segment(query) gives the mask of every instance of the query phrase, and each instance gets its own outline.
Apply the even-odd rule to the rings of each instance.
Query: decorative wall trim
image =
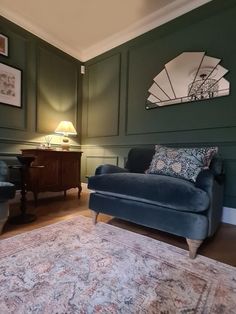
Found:
[[[26,126],[22,127],[18,127],[4,126],[5,127],[1,126],[0,128],[3,129],[10,130],[23,131],[27,131],[27,127]],[[25,123],[26,125],[26,122]]]
[[[28,145],[32,146],[33,145],[39,145],[40,143],[41,142],[33,141],[20,140],[14,139],[4,138],[0,138],[0,143],[9,144],[15,144]]]
[[[222,222],[230,224],[236,225],[236,208],[234,208],[224,207],[223,209]]]
[[[115,156],[111,156],[97,155],[88,155],[87,154],[86,159],[92,158],[96,158],[109,159],[117,159],[118,161],[118,156],[113,155]]]
[[[116,149],[122,148],[127,149],[125,148],[142,147],[148,147],[153,146],[157,144],[164,145],[174,145],[178,146],[185,145],[183,146],[204,145],[210,145],[215,143],[219,146],[227,146],[231,145],[234,146],[236,145],[236,141],[230,141],[220,142],[216,140],[217,141],[195,142],[179,142],[178,144],[175,142],[164,142],[160,143],[159,141],[152,143],[140,143],[120,144],[99,144],[95,145],[91,144],[83,144],[81,145],[81,149],[90,149],[107,148],[105,149],[112,148],[118,148]],[[236,160],[232,158],[231,158],[227,158],[227,160]]]
[[[18,154],[17,153],[5,152],[1,152],[0,155],[2,157],[14,157]]]
[[[86,111],[86,134],[87,138],[111,137],[119,136],[120,116],[121,98],[120,100],[121,90],[121,54],[120,52],[107,56],[109,57],[99,59],[92,63],[88,65],[87,69],[88,74],[87,79],[87,88],[88,88],[87,92]],[[116,131],[114,134],[94,135],[89,135],[89,115],[90,101],[90,68],[100,63],[100,64],[104,62],[104,63],[111,58],[117,58],[118,74],[118,82],[117,103],[116,121],[113,123],[117,123],[117,126]]]
[[[36,104],[36,109],[35,113],[36,117],[35,130],[38,133],[44,134],[53,133],[56,126],[49,129],[47,126],[45,129],[45,125],[41,122],[46,120],[41,117],[43,111],[47,110],[50,112],[45,104],[44,96],[46,96],[49,102],[49,103],[58,100],[55,95],[55,90],[54,93],[54,97],[51,96],[50,92],[44,90],[44,93],[42,93],[43,87],[43,83],[45,79],[45,69],[52,65],[51,64],[46,67],[44,63],[45,59],[49,60],[54,57],[54,63],[60,61],[64,67],[66,63],[67,69],[73,70],[73,71],[68,78],[71,80],[73,76],[73,92],[69,94],[67,90],[63,85],[65,96],[70,97],[71,95],[71,99],[68,99],[68,102],[74,101],[73,109],[74,109],[72,114],[74,120],[73,121],[77,128],[78,122],[78,74],[77,61],[75,64],[75,60],[68,56],[63,55],[59,53],[53,47],[40,43],[38,46],[36,57],[36,92],[35,96]],[[64,118],[66,112],[60,112],[54,109],[54,114],[60,115],[59,121],[64,119],[66,120],[70,120],[73,118],[71,117]],[[60,76],[54,77],[54,80],[60,78],[62,74],[60,72]],[[50,72],[55,70],[55,66],[49,69]],[[55,83],[61,84],[60,80]],[[48,58],[50,54],[50,59]],[[60,68],[58,66],[56,69]],[[41,98],[43,94],[43,99]]]
[[[6,109],[1,113],[5,119],[1,123],[1,129],[8,130],[23,131],[27,131],[28,106],[27,88],[26,87],[28,83],[27,80],[28,74],[27,76],[28,71],[27,64],[28,51],[27,46],[29,42],[25,35],[24,35],[12,30],[14,37],[20,40],[22,44],[22,50],[18,53],[23,55],[21,60],[12,60],[10,49],[9,54],[6,61],[4,58],[3,63],[8,66],[20,70],[21,74],[21,80],[20,78],[21,83],[20,96],[19,94],[21,106],[20,107],[16,106],[11,106],[11,110],[12,114],[9,114],[7,107],[10,105],[1,103],[1,106],[4,106]],[[16,125],[16,121],[18,120],[18,122],[22,119],[22,123]],[[9,40],[8,47],[9,48],[11,44],[11,40]],[[6,117],[5,115],[4,111],[6,113]]]
[[[88,159],[111,159],[115,160],[117,166],[118,164],[119,157],[116,155],[112,156],[96,155],[88,155],[86,156],[85,157],[85,176],[88,176]],[[101,163],[97,164],[100,165],[100,164]]]
[[[211,126],[200,127],[192,128],[183,128],[164,130],[147,131],[141,132],[137,132],[130,130],[129,129],[129,110],[128,112],[129,104],[129,95],[130,89],[129,85],[130,67],[130,57],[131,51],[140,47],[135,46],[131,46],[127,52],[127,80],[125,90],[126,95],[125,106],[125,113],[126,111],[125,118],[125,134],[126,136],[145,135],[169,133],[184,132],[193,132],[213,130],[218,130],[231,129],[236,128],[236,124],[229,125]],[[163,109],[159,107],[158,106],[157,110]]]
[[[185,129],[169,130],[157,131],[137,133],[135,132],[130,132],[126,131],[126,135],[130,136],[135,135],[146,135],[151,134],[168,133],[185,132],[194,132],[208,130],[228,129],[232,129],[236,128],[236,125],[231,125],[233,126],[222,126],[216,127],[218,126],[210,127],[201,128]]]
[[[137,132],[130,130],[129,129],[129,114],[128,110],[129,104],[129,94],[130,88],[129,84],[130,68],[130,54],[132,50],[137,49],[137,46],[132,46],[134,47],[130,47],[127,53],[127,74],[126,91],[126,95],[125,108],[126,112],[125,119],[125,135],[128,136],[148,135],[155,134],[165,134],[181,132],[195,132],[213,130],[222,130],[222,131],[230,129],[236,130],[236,124],[228,125],[213,126],[190,128],[184,128],[161,130],[149,131]],[[163,109],[161,108],[157,108],[157,110]]]
[[[0,144],[11,144],[23,145],[34,146],[35,149],[35,146],[39,146],[41,143],[41,141],[33,141],[21,140],[6,138],[0,138]],[[74,149],[81,149],[81,145],[79,145],[71,144],[70,147]],[[56,149],[56,148],[60,148],[62,146],[59,144],[52,144],[52,147]],[[0,155],[6,154],[4,153],[0,153]]]

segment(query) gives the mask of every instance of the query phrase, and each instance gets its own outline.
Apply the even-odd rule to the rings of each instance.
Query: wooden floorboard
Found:
[[[80,215],[90,217],[90,213],[88,206],[89,191],[84,186],[80,199],[77,198],[77,192],[70,192],[65,199],[61,196],[39,199],[37,208],[35,207],[33,202],[28,202],[27,207],[28,212],[37,214],[37,220],[32,223],[18,226],[14,225],[6,224],[0,239],[8,238],[19,234],[25,232],[61,221],[67,220]],[[222,224],[221,225],[216,234],[211,238],[205,240],[199,250],[199,254],[203,255],[208,257],[233,266],[236,266],[236,225]],[[168,243],[187,250],[187,245],[184,238],[175,236],[156,230],[144,227],[105,215],[101,214],[98,217],[98,221],[102,221],[155,239]],[[11,204],[11,211],[14,212],[18,210],[20,204]]]

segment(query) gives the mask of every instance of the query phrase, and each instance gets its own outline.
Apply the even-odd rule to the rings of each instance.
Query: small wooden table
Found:
[[[26,180],[29,170],[29,169],[36,168],[42,168],[45,166],[39,165],[31,165],[31,163],[34,159],[34,157],[29,158],[26,155],[23,159],[21,155],[19,160],[22,164],[9,166],[10,169],[17,169],[20,171],[21,189],[21,202],[20,206],[21,214],[18,216],[13,217],[8,220],[12,224],[16,224],[16,225],[20,224],[24,224],[32,222],[36,220],[36,215],[27,213],[26,211],[27,207],[26,205],[27,201],[26,194],[27,193],[26,186]],[[31,162],[28,161],[32,160],[31,161]]]

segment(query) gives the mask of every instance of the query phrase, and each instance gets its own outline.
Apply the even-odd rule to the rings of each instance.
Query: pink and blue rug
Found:
[[[4,240],[0,240],[0,314],[26,314],[30,313],[45,314],[75,314],[100,313],[104,314],[123,313],[161,314],[179,313],[183,314],[196,313],[236,313],[236,268],[215,261],[198,255],[195,260],[190,260],[186,251],[144,236],[103,223],[93,226],[90,218],[80,217],[55,224]]]

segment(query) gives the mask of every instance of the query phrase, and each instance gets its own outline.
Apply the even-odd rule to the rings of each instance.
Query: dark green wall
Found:
[[[235,90],[236,76],[236,59],[235,28],[236,4],[234,0],[223,1],[213,0],[213,1],[160,27],[122,45],[87,62],[82,87],[82,77],[80,73],[80,62],[0,16],[0,32],[9,37],[9,57],[0,56],[0,62],[22,69],[23,76],[22,93],[23,108],[17,108],[0,104],[0,157],[12,162],[20,149],[34,147],[44,140],[45,135],[52,133],[60,120],[69,119],[76,124],[79,135],[73,141],[73,149],[80,149],[80,137],[82,132],[83,165],[82,170],[83,176],[92,174],[96,166],[102,163],[111,163],[123,166],[130,148],[136,146],[144,146],[159,143],[183,146],[218,145],[225,162],[227,177],[225,196],[225,206],[236,207],[236,186],[235,182],[236,168],[236,94]],[[151,85],[153,77],[162,70],[165,63],[184,51],[204,51],[211,56],[222,58],[221,64],[231,71],[226,75],[231,84],[230,96],[212,100],[167,107],[146,111],[145,104],[148,94],[147,90]],[[81,96],[83,92],[83,108],[81,104]],[[56,137],[55,144],[60,142]]]
[[[118,47],[93,59],[86,62],[86,71],[83,87],[83,111],[82,148],[84,152],[83,167],[84,175],[92,174],[96,166],[102,162],[117,164],[123,166],[129,149],[134,146],[144,146],[158,143],[182,146],[218,145],[221,156],[225,159],[227,177],[224,206],[236,207],[236,88],[236,53],[235,30],[236,5],[235,1],[221,1],[215,0],[199,8]],[[207,55],[223,59],[221,65],[230,70],[226,77],[231,82],[231,91],[229,96],[215,99],[170,106],[149,110],[144,109],[148,94],[147,90],[151,86],[153,77],[161,71],[166,63],[184,51],[205,51]]]
[[[73,149],[80,149],[81,125],[81,103],[82,77],[80,73],[80,67],[81,63],[77,60],[0,16],[0,32],[7,36],[9,40],[9,57],[0,56],[0,62],[18,68],[22,70],[22,108],[18,108],[0,104],[0,158],[5,159],[9,162],[15,162],[15,155],[20,153],[20,149],[25,148],[34,148],[44,141],[44,136],[50,134],[55,134],[54,131],[58,123],[62,120],[71,120],[77,128],[78,136],[72,139]],[[52,142],[57,146],[60,142],[60,137],[55,135]]]

